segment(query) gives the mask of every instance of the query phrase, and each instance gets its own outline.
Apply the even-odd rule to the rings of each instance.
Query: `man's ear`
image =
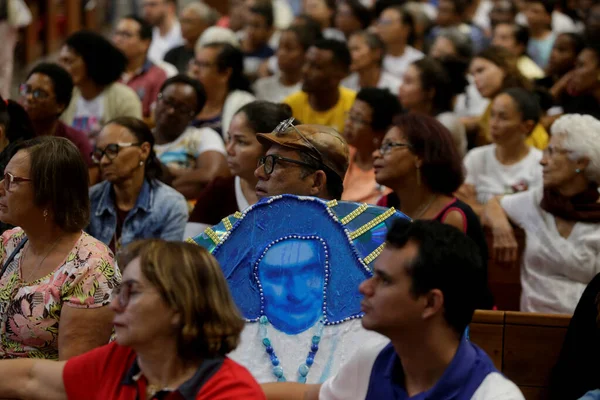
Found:
[[[313,182],[310,191],[313,196],[317,197],[321,194],[326,193],[327,189],[327,177],[325,172],[321,170],[317,170],[313,175]]]
[[[438,289],[432,289],[425,295],[426,303],[425,307],[422,314],[423,319],[428,319],[433,317],[438,314],[443,312],[444,306],[444,297],[442,291]]]

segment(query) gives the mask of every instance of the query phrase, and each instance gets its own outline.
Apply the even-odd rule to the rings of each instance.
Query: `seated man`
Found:
[[[343,181],[348,168],[349,150],[346,141],[335,129],[320,125],[292,125],[294,119],[290,118],[279,125],[274,132],[267,134],[261,133],[257,134],[258,141],[268,147],[266,155],[260,159],[258,167],[255,172],[258,182],[256,186],[256,193],[259,198],[284,194],[292,194],[304,196],[313,196],[328,200],[340,199],[343,191]]]
[[[501,23],[494,26],[492,44],[505,48],[509,51],[516,57],[518,57],[517,66],[520,72],[527,78],[531,80],[542,78],[545,72],[530,58],[526,55],[526,51],[529,40],[529,32],[527,28],[514,23]]]
[[[362,323],[364,327],[387,336],[390,340],[373,348],[362,348],[336,374],[321,385],[303,385],[291,383],[263,384],[268,399],[405,399],[411,398],[493,400],[520,400],[524,398],[517,387],[498,372],[489,358],[482,350],[462,336],[472,317],[475,308],[474,297],[470,295],[476,288],[479,276],[482,272],[482,262],[476,245],[456,228],[433,221],[418,220],[411,223],[397,221],[387,233],[387,245],[375,262],[373,276],[362,283],[359,289],[364,296],[362,303],[363,316]]]
[[[114,45],[127,57],[127,64],[126,69],[121,78],[120,82],[127,85],[137,93],[142,103],[142,111],[144,120],[147,122],[151,120],[151,106],[156,100],[161,86],[167,78],[165,71],[153,63],[148,58],[148,50],[150,46],[152,38],[152,27],[145,21],[135,16],[129,16],[120,20],[113,35],[113,39]]]
[[[321,39],[309,48],[305,57],[302,80],[302,90],[287,97],[283,102],[291,106],[294,117],[308,124],[318,124],[333,127],[339,132],[343,132],[346,114],[352,106],[356,95],[354,91],[340,86],[341,81],[348,75],[351,62],[351,56],[346,43],[331,39]]]

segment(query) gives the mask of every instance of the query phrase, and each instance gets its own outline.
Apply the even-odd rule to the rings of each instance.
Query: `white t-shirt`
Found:
[[[542,184],[542,168],[539,163],[542,157],[542,151],[532,147],[524,159],[512,165],[502,165],[495,156],[496,144],[491,144],[472,149],[464,158],[466,173],[465,183],[473,185],[477,193],[477,199],[479,203],[484,204],[495,196],[510,194],[527,190]]]
[[[372,369],[376,359],[385,346],[389,345],[389,341],[372,347],[362,346],[360,350],[339,370],[335,376],[325,381],[321,387],[319,395],[319,400],[341,400],[352,399],[354,400],[365,399],[368,391]],[[517,386],[498,372],[492,372],[485,378],[471,398],[471,400],[525,400]]]
[[[410,46],[406,46],[404,53],[400,56],[385,55],[383,62],[383,68],[388,72],[394,76],[399,79],[403,79],[403,76],[406,71],[411,63],[420,59],[424,57],[424,54],[420,51]]]
[[[272,76],[259,79],[255,82],[253,87],[255,95],[258,100],[264,100],[279,103],[283,101],[287,96],[300,90],[302,86],[302,82],[298,82],[297,84],[289,86],[284,86],[279,80],[279,76]]]
[[[160,36],[160,31],[158,27],[153,27],[152,41],[148,52],[148,56],[151,60],[162,61],[166,53],[173,48],[184,44],[184,40],[181,34],[181,29],[179,21],[177,19],[171,29],[165,36]]]
[[[575,223],[568,238],[561,237],[557,229],[554,216],[539,207],[543,196],[543,188],[539,187],[529,191],[502,197],[501,204],[510,219],[526,232],[526,244],[521,265],[521,280],[522,290],[520,308],[525,312],[572,314],[583,292],[588,284],[600,270],[600,223]]]
[[[482,97],[475,85],[473,78],[469,75],[467,77],[469,84],[465,90],[465,92],[458,95],[454,107],[454,113],[460,117],[478,117],[483,115],[491,100]]]
[[[225,155],[226,153],[223,141],[217,132],[210,128],[196,128],[190,126],[173,142],[160,145],[156,144],[154,148],[158,158],[165,165],[172,168],[193,169],[196,167],[196,160],[198,156],[207,151],[215,151]]]
[[[382,89],[387,89],[396,96],[398,95],[400,85],[402,84],[402,80],[391,74],[386,71],[382,71],[381,75],[376,87]],[[349,89],[353,90],[357,92],[361,89],[359,82],[359,77],[358,73],[353,73],[341,81],[341,85]]]
[[[86,100],[81,96],[78,97],[76,103],[76,107],[72,124],[72,127],[86,133],[90,138],[95,137],[102,127],[101,125],[104,112],[105,97],[104,94],[100,94],[95,98],[91,100]]]

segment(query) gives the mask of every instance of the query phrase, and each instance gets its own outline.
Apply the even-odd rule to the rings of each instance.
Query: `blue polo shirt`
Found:
[[[337,375],[325,382],[322,386],[319,399],[324,400],[342,399],[347,398],[373,400],[451,400],[525,400],[517,387],[498,372],[491,360],[483,350],[467,340],[463,338],[452,361],[438,382],[428,391],[409,397],[404,386],[404,372],[400,360],[391,343],[371,349],[361,350],[345,365],[341,368]]]

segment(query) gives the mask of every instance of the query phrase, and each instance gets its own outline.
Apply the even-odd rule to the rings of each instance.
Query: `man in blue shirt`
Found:
[[[470,322],[475,308],[475,294],[483,269],[477,246],[469,238],[453,227],[434,221],[417,220],[412,222],[397,221],[388,233],[385,248],[376,260],[372,277],[361,284],[359,289],[364,296],[362,307],[364,314],[362,321],[363,327],[385,335],[390,341],[374,348],[361,349],[336,374],[321,385],[302,385],[290,383],[264,384],[263,388],[268,399],[331,399],[462,400],[524,400],[523,396],[517,387],[497,371],[489,357],[478,347],[463,337],[463,333]]]

